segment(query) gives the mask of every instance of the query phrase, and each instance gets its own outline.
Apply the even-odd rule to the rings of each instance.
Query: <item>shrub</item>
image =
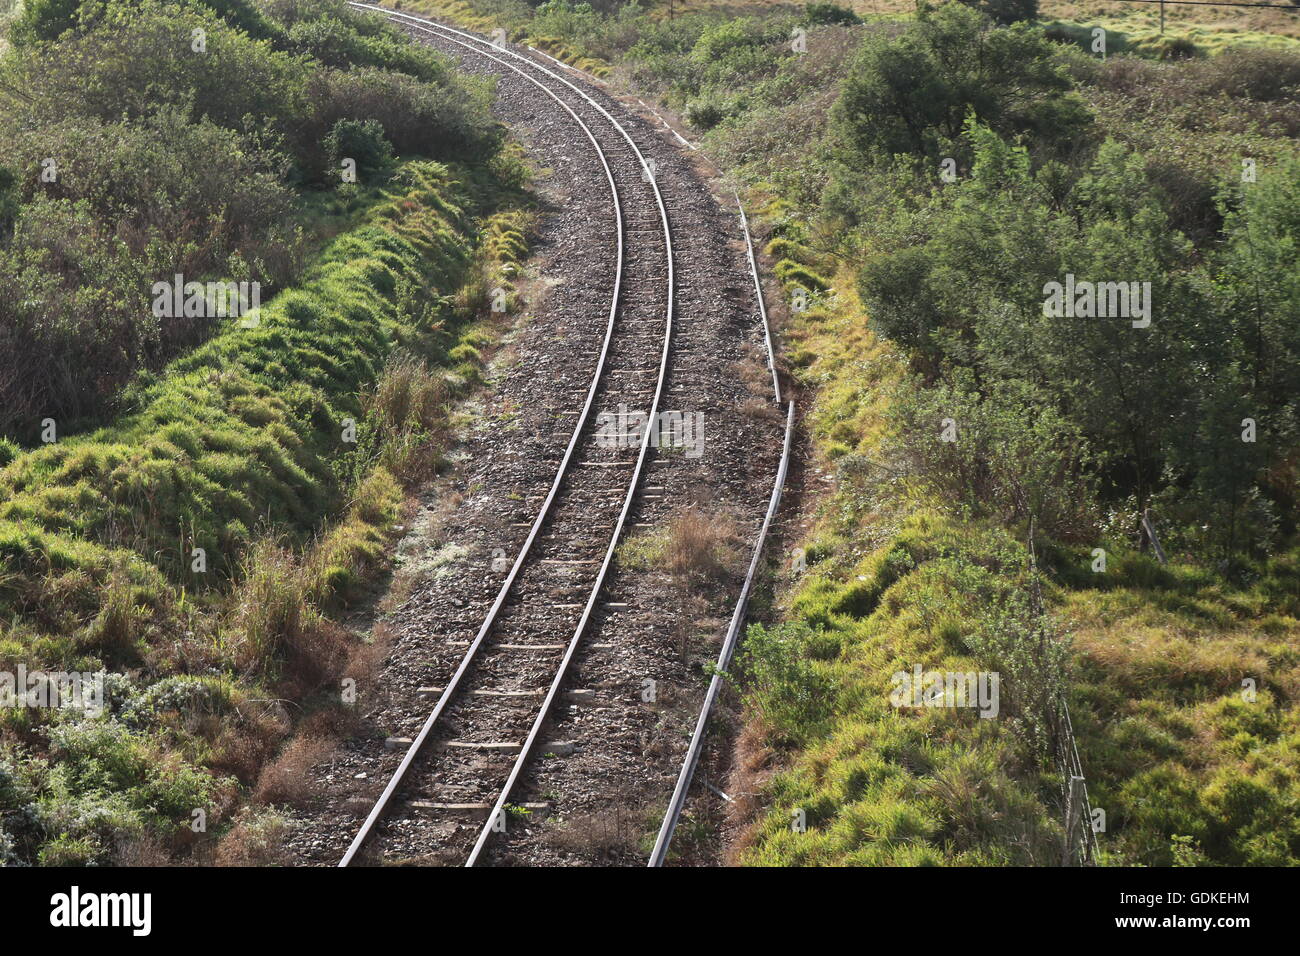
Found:
[[[340,473],[332,465],[348,448],[342,441],[342,417],[360,418],[359,386],[377,376],[400,338],[414,332],[396,300],[399,280],[416,287],[450,287],[469,262],[467,244],[430,198],[448,185],[444,168],[409,169],[390,203],[406,210],[398,225],[409,241],[384,226],[371,225],[341,237],[319,258],[313,281],[264,305],[257,329],[226,328],[221,335],[171,366],[167,375],[128,394],[135,412],[95,435],[71,437],[22,457],[0,475],[0,520],[20,518],[31,536],[44,520],[62,533],[72,529],[89,540],[136,548],[191,584],[190,548],[205,547],[213,570],[235,571],[254,527],[267,520],[299,536],[309,533],[336,498]],[[190,530],[183,556],[177,548],[177,530]],[[53,495],[62,499],[57,510],[43,506]]]
[[[1291,51],[1268,48],[1231,47],[1214,56],[1202,59],[1190,67],[1193,76],[1207,93],[1224,92],[1231,96],[1247,98],[1262,102],[1273,102],[1295,98],[1300,88],[1300,56]]]
[[[405,73],[429,82],[446,82],[450,76],[443,60],[430,47],[410,42],[397,30],[385,23],[370,24],[347,8],[342,6],[335,15],[325,14],[291,23],[288,33],[288,41],[293,48],[308,54],[328,66],[338,68],[365,66]]]
[[[285,159],[209,122],[188,123],[174,111],[165,111],[137,125],[71,121],[16,135],[9,145],[24,167],[36,168],[48,149],[60,158],[59,180],[31,197],[18,215],[9,255],[0,266],[0,340],[9,346],[0,357],[0,429],[35,439],[41,418],[54,417],[66,430],[71,421],[96,414],[141,364],[150,367],[209,336],[216,322],[202,318],[154,318],[149,286],[181,272],[188,279],[240,270],[236,277],[275,288],[299,267],[302,240],[286,222],[291,218],[291,193],[280,180]],[[208,161],[213,152],[232,157],[220,168]],[[77,317],[92,309],[98,314],[92,324]]]
[[[20,202],[17,186],[18,180],[14,172],[8,167],[0,166],[0,240],[7,239],[12,230],[14,220],[18,214]]]
[[[706,131],[718,125],[726,117],[723,109],[715,99],[693,99],[686,105],[685,118],[688,123],[702,131]]]
[[[9,36],[12,43],[25,45],[41,41],[51,41],[76,26],[81,0],[24,0],[20,14],[11,24]]]
[[[1203,50],[1188,36],[1174,36],[1165,38],[1158,45],[1158,57],[1162,60],[1181,60],[1197,58],[1204,55]]]
[[[414,154],[441,159],[466,159],[484,156],[495,150],[500,135],[480,111],[480,106],[461,88],[424,83],[408,75],[369,68],[361,68],[344,71],[324,70],[311,77],[306,92],[311,106],[294,139],[297,155],[310,156],[313,148],[340,120],[375,121],[398,154]],[[323,183],[324,170],[311,166],[308,175]]]
[[[997,24],[1006,25],[1021,21],[1030,21],[1038,19],[1038,0],[962,0],[960,1],[982,12]]]
[[[309,62],[273,49],[269,43],[252,39],[212,13],[157,1],[142,6],[121,2],[105,5],[101,17],[86,31],[70,33],[53,42],[20,47],[0,68],[7,83],[24,91],[25,97],[8,108],[42,126],[50,117],[71,115],[97,118],[104,122],[141,119],[167,106],[189,110],[193,119],[205,116],[218,125],[239,130],[248,114],[287,131],[304,107],[303,87],[312,70]],[[177,39],[200,27],[206,31],[206,53],[197,55]]]
[[[861,23],[861,19],[854,11],[831,2],[815,2],[804,5],[803,22],[813,25],[855,25]]]
[[[964,378],[961,384],[923,387],[914,382],[902,389],[890,410],[898,429],[897,451],[941,499],[977,514],[991,514],[1004,522],[1034,523],[1042,532],[1068,539],[1090,536],[1095,503],[1089,485],[1090,456],[1085,441],[1071,422],[1056,412],[1044,396],[1021,384],[1007,384],[981,399]]]
[[[325,138],[323,145],[326,153],[336,170],[346,158],[355,161],[357,172],[365,176],[371,176],[387,168],[392,163],[393,153],[391,144],[385,139],[382,126],[376,120],[358,120],[342,119],[335,124]]]
[[[760,624],[749,626],[736,667],[746,704],[758,714],[775,740],[788,743],[816,738],[835,707],[833,684],[810,657],[809,648],[817,638],[807,624],[794,621],[769,629]]]
[[[266,16],[252,0],[193,0],[217,14],[221,19],[252,37],[260,39],[277,39],[282,35],[279,26]]]
[[[971,114],[1004,135],[1034,131],[1036,144],[1045,151],[1074,143],[1090,121],[1081,101],[1069,94],[1070,83],[1055,61],[1051,44],[1038,32],[1024,25],[994,30],[979,13],[958,3],[935,8],[921,7],[915,25],[895,38],[883,33],[868,33],[834,110],[836,130],[859,162],[887,161],[897,153],[924,160],[934,170],[943,157],[969,158],[969,150],[961,141],[962,128]]]

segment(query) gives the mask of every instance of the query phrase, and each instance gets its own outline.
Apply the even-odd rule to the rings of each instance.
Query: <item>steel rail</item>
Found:
[[[764,334],[767,359],[773,383],[775,402],[778,407],[782,404],[782,399],[768,314],[755,254],[746,214],[737,191],[733,188],[733,194],[739,211],[749,264],[754,284]],[[608,87],[608,83],[599,77],[563,61],[544,51],[529,45],[529,50],[565,69],[569,70],[602,87]],[[649,113],[659,120],[660,124],[677,139],[681,145],[693,151],[700,151],[697,146],[684,138],[660,113],[637,97],[637,102]]]
[[[753,280],[763,328],[768,363],[774,387],[775,402],[778,406],[783,403],[775,359],[775,355],[766,305],[755,254],[746,214],[737,191],[733,189],[733,194],[739,211],[749,264]],[[608,82],[580,68],[567,63],[536,47],[528,45],[529,50],[562,68],[576,73],[594,84],[608,88]],[[684,138],[659,112],[638,97],[637,102],[660,122],[678,141],[683,146],[693,151],[700,151],[697,146]]]
[[[349,865],[383,815],[388,804],[445,708],[494,623],[518,574],[526,559],[556,496],[588,419],[605,366],[612,337],[622,289],[624,257],[624,226],[622,208],[608,160],[591,130],[563,100],[539,81],[525,76],[563,107],[588,137],[604,170],[615,214],[616,230],[616,269],[609,313],[603,344],[585,402],[548,493],[526,538],[482,625],[426,721],[338,865],[343,868]],[[366,4],[353,3],[349,5],[375,10],[383,9]]]
[[[789,405],[782,455],[766,514],[755,544],[753,556],[711,681],[694,730],[689,747],[648,863],[651,868],[662,867],[681,815],[700,756],[711,711],[719,695],[726,670],[730,663],[744,623],[750,596],[771,524],[779,507],[789,463],[796,407],[792,400]]]
[[[590,129],[567,104],[537,79],[490,53],[444,34],[451,33],[497,52],[505,53],[569,87],[597,111],[618,131],[636,156],[653,191],[663,225],[667,270],[667,298],[664,340],[656,386],[649,414],[650,423],[656,423],[666,377],[672,341],[675,278],[670,221],[653,169],[626,129],[588,94],[535,61],[466,32],[428,20],[365,3],[351,2],[353,6],[378,12],[395,19],[412,23],[420,30],[466,48],[513,70],[555,99],[581,125],[600,154],[617,204],[617,191],[607,161]],[[514,786],[526,764],[584,634],[610,566],[636,493],[654,430],[645,429],[634,470],[606,552],[582,614],[539,711],[507,779],[465,865],[474,866],[497,826]],[[546,508],[554,497],[592,405],[610,341],[617,302],[616,296],[597,374],[592,383],[580,423],[576,427],[559,474],[547,499]],[[403,773],[436,720],[437,712],[431,715],[403,762]],[[522,551],[492,610],[494,616],[527,553]],[[486,622],[456,674],[457,682],[491,624]],[[535,522],[528,541],[529,546],[544,518],[544,511]],[[439,713],[454,688],[449,684],[439,702]],[[623,250],[620,214],[620,276]],[[384,800],[397,786],[391,781]]]
[[[732,190],[739,211],[746,247],[748,259],[763,327],[768,361],[774,389],[775,401],[778,407],[782,401],[781,391],[775,361],[775,356],[763,291],[746,215],[738,193]]]
[[[763,328],[768,363],[774,387],[775,403],[779,406],[782,401],[768,314],[746,215],[737,190],[732,191],[739,211],[749,264],[753,280]],[[528,45],[529,50],[565,69],[578,74],[594,84],[608,88],[609,84],[604,80],[580,68],[567,63],[536,47]],[[652,115],[685,147],[693,151],[700,151],[697,146],[684,138],[660,113],[637,97],[637,102]]]

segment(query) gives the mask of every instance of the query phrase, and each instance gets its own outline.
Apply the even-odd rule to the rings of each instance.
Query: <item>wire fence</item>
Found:
[[[1098,848],[1093,810],[1087,791],[1086,777],[1078,749],[1065,691],[1055,699],[1055,713],[1051,715],[1051,749],[1062,779],[1062,802],[1064,810],[1064,834],[1061,859],[1061,866],[1090,865],[1096,862]],[[1034,524],[1031,520],[1027,542],[1029,554],[1031,577],[1031,606],[1039,625],[1043,642],[1052,639],[1043,625],[1046,611],[1034,542]]]

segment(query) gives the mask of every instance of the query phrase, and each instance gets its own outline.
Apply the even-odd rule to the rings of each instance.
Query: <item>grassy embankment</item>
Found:
[[[203,809],[212,832],[221,833],[242,793],[296,722],[333,719],[358,640],[328,620],[382,570],[408,485],[430,473],[446,425],[445,404],[475,382],[488,330],[474,320],[491,285],[509,282],[496,270],[523,255],[522,212],[489,213],[487,185],[435,163],[404,165],[357,228],[332,241],[301,284],[264,305],[257,329],[230,328],[138,389],[129,402],[136,410],[104,429],[14,457],[0,472],[0,611],[4,618],[0,658],[6,668],[109,672],[109,714],[99,720],[23,709],[5,712],[2,790],[8,853],[46,863],[90,861],[142,839],[171,848],[189,838],[192,811]]]
[[[771,633],[758,628],[748,693],[751,722],[740,752],[746,780],[763,787],[756,823],[744,840],[740,860],[760,865],[1050,864],[1060,860],[1059,781],[1040,767],[1006,723],[944,710],[899,711],[889,705],[890,675],[918,663],[946,672],[1006,668],[971,649],[971,637],[987,627],[979,611],[1003,586],[1023,587],[1027,558],[1023,544],[998,527],[953,517],[922,492],[868,493],[844,477],[844,465],[882,455],[888,407],[902,372],[897,354],[864,327],[856,295],[844,290],[829,308],[812,311],[789,332],[800,380],[816,394],[807,422],[822,465],[842,476],[804,545],[809,571],[780,574],[784,624]],[[1264,563],[1254,584],[1244,588],[1187,559],[1165,566],[1125,545],[1111,545],[1107,573],[1092,574],[1088,548],[1060,549],[1046,565],[1053,616],[1069,637],[1069,702],[1093,805],[1106,811],[1106,831],[1099,835],[1103,862],[1122,865],[1287,864],[1295,859],[1298,828],[1294,797],[1300,782],[1300,561],[1294,549]],[[1256,702],[1242,699],[1243,679],[1259,685]],[[806,812],[807,833],[790,829],[797,808]]]

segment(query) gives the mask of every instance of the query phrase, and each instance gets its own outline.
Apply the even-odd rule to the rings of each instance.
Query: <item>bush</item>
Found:
[[[11,25],[9,36],[11,41],[16,44],[26,45],[42,41],[52,41],[76,26],[81,0],[24,0],[21,12]]]
[[[1006,25],[1021,21],[1030,21],[1038,19],[1038,0],[960,0],[965,4],[978,10],[986,15],[997,24]]]
[[[365,66],[406,73],[424,81],[446,83],[449,79],[449,72],[441,58],[430,47],[410,42],[399,31],[385,23],[377,24],[378,30],[370,31],[370,25],[344,7],[338,16],[326,15],[294,23],[289,30],[288,39],[292,47],[310,55],[329,67],[344,68]]]
[[[887,162],[898,153],[925,162],[928,168],[937,171],[941,158],[956,157],[961,163],[971,155],[962,140],[962,129],[970,115],[1004,135],[1034,131],[1036,146],[1045,151],[1075,143],[1090,121],[1081,101],[1068,93],[1071,84],[1054,60],[1052,45],[1038,32],[1024,25],[994,30],[978,12],[956,3],[937,8],[921,7],[914,25],[896,38],[884,33],[868,33],[834,110],[836,129],[858,163]]]
[[[67,34],[56,41],[17,48],[0,67],[6,83],[25,92],[21,103],[8,107],[28,122],[43,126],[53,117],[77,116],[92,117],[106,123],[141,119],[169,105],[189,112],[189,118],[205,117],[226,128],[241,129],[250,113],[262,126],[268,122],[283,131],[290,128],[304,107],[303,88],[312,70],[310,62],[273,49],[269,43],[251,38],[211,13],[162,2],[134,3],[109,3],[91,29]],[[206,31],[206,53],[193,54],[187,42],[178,41],[199,27]]]
[[[282,32],[280,27],[265,15],[252,0],[193,0],[198,4],[216,13],[221,19],[252,37],[259,39],[280,39]]]
[[[367,68],[344,71],[324,70],[312,77],[306,90],[311,107],[294,140],[296,153],[307,157],[341,119],[377,123],[398,154],[427,156],[442,159],[477,159],[493,153],[499,143],[500,134],[480,111],[480,106],[462,88],[431,85],[404,74]],[[332,170],[328,179],[321,165],[309,165],[308,175],[318,182],[333,181]]]
[[[736,667],[746,704],[756,712],[775,741],[787,743],[813,739],[820,733],[822,723],[834,712],[833,684],[810,657],[809,649],[817,641],[816,635],[808,625],[796,621],[769,629],[758,623],[749,627]]]
[[[1293,99],[1300,95],[1300,56],[1293,52],[1265,47],[1255,48],[1232,47],[1214,56],[1199,61],[1190,68],[1206,93],[1222,92],[1235,97],[1244,97],[1262,102],[1272,102]]]
[[[382,126],[374,119],[361,121],[344,119],[336,123],[325,138],[323,145],[332,165],[337,169],[347,159],[354,160],[358,174],[369,177],[384,170],[393,162],[392,145],[385,139]]]
[[[684,116],[687,122],[694,127],[702,131],[707,131],[718,125],[725,117],[723,109],[715,99],[709,98],[707,99],[694,99],[688,102]]]
[[[926,388],[914,382],[905,386],[890,409],[898,430],[896,451],[942,500],[977,514],[990,514],[1002,521],[1026,524],[1032,519],[1040,531],[1066,539],[1091,538],[1094,500],[1089,483],[1090,458],[1086,444],[1076,427],[1056,411],[1043,395],[1020,383],[1010,383],[981,398],[965,377],[956,384]]]
[[[856,25],[862,22],[861,18],[853,11],[830,2],[815,2],[804,5],[803,21],[810,25]]]
[[[1201,57],[1205,54],[1201,49],[1189,36],[1175,36],[1162,39],[1158,46],[1158,59],[1163,60],[1183,60]]]
[[[14,220],[19,210],[18,179],[14,172],[8,167],[0,166],[0,240],[7,239],[12,231]]]

